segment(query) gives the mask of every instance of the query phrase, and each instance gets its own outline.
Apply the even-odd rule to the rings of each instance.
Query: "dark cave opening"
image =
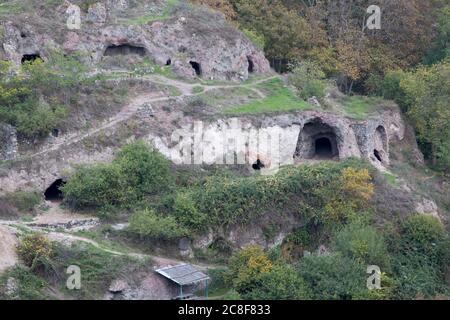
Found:
[[[22,64],[26,62],[33,62],[39,59],[39,60],[43,60],[42,59],[39,54],[24,54],[22,57],[21,62]]]
[[[111,45],[106,48],[104,55],[107,56],[128,55],[133,54],[143,56],[147,55],[146,54],[146,50],[144,47],[134,46],[127,44],[124,44],[120,45]]]
[[[376,159],[380,162],[384,162],[382,161],[382,157],[379,151],[375,149],[374,151],[374,155]]]
[[[253,169],[257,171],[258,171],[265,167],[265,165],[259,160],[261,159],[257,159],[257,160],[252,166]]]
[[[50,201],[59,201],[63,199],[63,194],[61,190],[60,189],[65,183],[66,182],[62,179],[58,179],[50,185],[46,190],[44,194],[45,200]]]
[[[201,70],[201,66],[198,62],[192,61],[189,62],[193,69],[194,69],[197,76],[201,76],[202,72]]]
[[[170,66],[172,64],[172,60],[169,58],[166,62],[166,66]]]
[[[315,140],[315,156],[319,157],[320,158],[332,158],[333,156],[333,152],[332,143],[330,139],[325,137],[323,137]]]
[[[58,137],[59,135],[59,129],[53,129],[51,133],[53,137]]]
[[[254,71],[254,65],[253,61],[249,58],[248,59],[248,71],[249,73],[253,73]]]

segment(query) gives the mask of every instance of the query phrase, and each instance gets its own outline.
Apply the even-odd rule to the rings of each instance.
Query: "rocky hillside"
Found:
[[[189,262],[212,277],[212,295],[217,298],[268,299],[406,299],[446,297],[449,292],[449,242],[450,186],[444,170],[429,166],[422,153],[423,141],[416,134],[403,105],[382,97],[343,93],[334,77],[328,77],[317,64],[308,60],[294,61],[288,73],[279,74],[272,70],[255,34],[227,20],[225,15],[191,2],[172,0],[26,1],[0,3],[0,265],[0,299],[170,299],[178,292],[153,269]],[[81,291],[65,288],[65,265],[78,265],[82,270],[91,270]],[[366,287],[366,266],[378,265],[385,276],[382,289],[373,292]],[[403,279],[413,272],[418,276],[406,284]],[[198,295],[202,286],[193,286],[189,291]],[[441,67],[442,82],[447,69]],[[442,106],[441,95],[434,105]]]

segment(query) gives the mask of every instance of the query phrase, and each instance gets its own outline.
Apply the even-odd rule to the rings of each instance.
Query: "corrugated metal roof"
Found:
[[[199,271],[189,264],[182,264],[175,266],[170,266],[155,270],[156,272],[169,279],[180,285],[187,285],[195,283],[209,279],[207,275]]]

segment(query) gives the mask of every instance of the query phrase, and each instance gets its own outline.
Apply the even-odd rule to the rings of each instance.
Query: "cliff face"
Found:
[[[182,5],[166,8],[170,13],[155,13],[153,9],[164,8],[165,3],[154,3],[152,7],[131,5],[128,1],[103,1],[89,7],[87,12],[81,11],[80,29],[70,29],[67,25],[69,8],[72,4],[68,2],[54,9],[54,18],[45,17],[50,13],[43,8],[42,18],[38,12],[16,15],[14,19],[1,21],[4,30],[2,48],[0,58],[11,61],[16,67],[24,60],[33,59],[39,57],[45,60],[51,50],[59,49],[66,53],[75,52],[83,54],[88,62],[94,67],[106,56],[119,56],[136,55],[149,58],[161,66],[170,64],[177,75],[186,78],[200,77],[206,79],[239,81],[248,79],[249,73],[270,73],[270,67],[262,51],[238,31],[227,24],[222,15],[203,9]],[[141,7],[141,17],[134,19],[132,13]]]

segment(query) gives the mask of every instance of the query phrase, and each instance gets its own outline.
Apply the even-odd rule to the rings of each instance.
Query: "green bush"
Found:
[[[304,280],[311,294],[312,299],[337,300],[360,299],[369,298],[369,291],[366,285],[368,275],[366,273],[367,265],[361,263],[354,259],[346,258],[339,254],[334,254],[326,256],[317,256],[313,255],[303,258],[300,262],[298,269],[300,275]]]
[[[30,267],[32,269],[39,267],[46,264],[50,259],[53,253],[53,245],[44,235],[35,233],[33,234],[27,235],[22,238],[17,251],[19,256],[26,266]]]
[[[194,186],[187,191],[182,191],[175,201],[174,210],[178,218],[184,225],[200,229],[208,227],[216,228],[220,226],[239,224],[245,225],[269,212],[274,215],[283,215],[288,213],[301,215],[305,220],[314,223],[324,223],[324,209],[336,193],[337,184],[343,171],[346,167],[362,168],[367,165],[363,162],[350,159],[339,163],[328,162],[313,166],[289,167],[281,169],[276,175],[270,176],[232,177],[228,176],[222,177],[207,177],[202,185]]]
[[[190,193],[179,193],[176,197],[173,205],[174,213],[181,224],[189,228],[196,230],[204,230],[206,226],[207,216],[196,208],[195,203]]]
[[[64,194],[65,201],[70,205],[78,209],[92,208],[97,209],[103,209],[103,214],[110,215],[115,213],[113,208],[122,207],[127,208],[134,207],[147,196],[152,196],[168,190],[173,183],[169,163],[161,154],[141,141],[138,141],[123,147],[111,164],[103,164],[82,166],[72,175],[61,189]]]
[[[152,147],[149,147],[142,139],[123,147],[117,155],[113,162],[119,169],[122,176],[123,183],[127,186],[125,198],[130,202],[138,199],[143,196],[159,193],[167,190],[172,183],[173,178],[170,171],[170,162],[160,153]]]
[[[309,292],[303,280],[299,275],[295,268],[289,265],[276,265],[267,273],[263,274],[257,283],[251,291],[243,295],[243,299],[258,300],[303,300],[309,298]]]
[[[119,167],[115,165],[105,164],[99,164],[80,167],[68,180],[66,184],[60,188],[63,192],[65,201],[73,207],[78,209],[93,208],[99,208],[121,204],[124,194],[123,190],[126,190]]]
[[[134,213],[129,220],[130,224],[127,230],[143,239],[158,240],[174,240],[182,237],[187,234],[186,230],[178,225],[174,217],[170,216],[163,217],[157,215],[151,208]]]
[[[421,297],[431,298],[444,293],[449,289],[446,287],[443,275],[437,264],[425,254],[414,252],[404,252],[406,253],[396,255],[393,260],[393,268],[396,280],[396,286],[394,292],[394,296],[398,299],[413,299]]]
[[[444,227],[438,219],[432,216],[426,215],[417,215],[419,214],[408,217],[402,224],[401,229],[401,236],[402,240],[406,246],[414,250],[418,250],[428,254],[432,251],[434,251],[438,243],[444,239],[446,234]]]
[[[16,266],[4,273],[0,277],[0,300],[46,300],[50,297],[45,293],[45,289],[49,287],[48,283],[45,280],[34,274],[28,269],[24,267],[20,266]],[[13,292],[6,292],[7,285],[8,279],[14,279],[16,286],[16,290]]]
[[[309,61],[305,61],[294,64],[291,68],[292,68],[292,73],[289,77],[289,82],[295,87],[299,90],[299,94],[302,99],[306,100],[311,97],[314,96],[320,99],[324,97],[325,95],[326,82],[324,81],[325,75],[318,65],[313,62]]]
[[[377,265],[386,273],[389,266],[389,255],[387,251],[387,248],[382,235],[378,233],[374,227],[362,225],[359,223],[351,223],[339,231],[336,235],[333,241],[333,246],[335,250],[340,252],[345,256],[349,258],[356,259],[367,265]]]

